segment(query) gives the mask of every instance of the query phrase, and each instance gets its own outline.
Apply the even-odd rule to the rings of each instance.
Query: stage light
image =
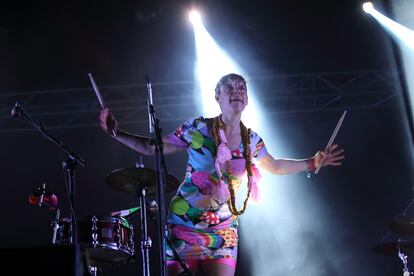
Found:
[[[408,47],[409,49],[414,50],[414,31],[408,28],[389,18],[376,9],[372,7],[368,6],[368,12],[374,19],[378,21],[383,28],[402,46]],[[368,5],[371,2],[367,2]]]
[[[407,92],[409,95],[411,106],[414,106],[414,78],[408,77],[411,76],[414,70],[414,29],[407,28],[413,26],[414,26],[412,16],[414,9],[413,1],[398,4],[399,12],[395,13],[401,15],[394,19],[388,17],[379,10],[374,8],[371,9],[369,13],[394,40],[399,47],[402,54],[402,69],[405,70],[407,88]]]
[[[367,2],[363,3],[362,7],[363,9],[366,13],[370,13],[373,9],[374,11],[374,6],[372,2]]]
[[[215,86],[221,76],[231,73],[236,73],[246,77],[246,74],[240,67],[216,42],[207,30],[200,20],[193,22],[197,58],[195,66],[195,75],[199,84],[198,91],[195,97],[201,100],[203,111],[203,116],[209,117],[216,116],[221,113],[218,105],[214,98],[214,92]],[[260,121],[258,111],[260,109],[256,104],[254,93],[252,88],[248,86],[249,92],[249,102],[243,114],[242,118],[244,123],[249,126],[256,125]],[[194,19],[196,19],[197,15],[194,15]]]
[[[200,13],[195,10],[191,10],[193,11],[190,11],[189,15],[189,19],[191,23],[195,24],[196,23],[201,22],[201,17]]]

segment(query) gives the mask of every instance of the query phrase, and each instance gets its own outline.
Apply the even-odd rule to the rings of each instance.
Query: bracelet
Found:
[[[116,137],[118,133],[118,128],[114,128],[114,130],[113,128],[111,133],[108,132],[109,135],[113,137]]]
[[[311,159],[308,159],[308,162],[310,169],[311,172],[315,171],[315,161],[312,157]]]
[[[306,160],[306,170],[307,178],[310,179],[311,177],[311,171],[312,173],[315,169],[315,166],[314,159],[310,158],[311,159]]]

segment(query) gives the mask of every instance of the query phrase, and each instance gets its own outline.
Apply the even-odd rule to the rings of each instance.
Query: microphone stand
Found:
[[[67,176],[67,181],[70,197],[71,218],[70,229],[71,236],[70,237],[71,243],[75,248],[75,261],[77,266],[79,260],[79,256],[78,233],[76,224],[75,207],[75,171],[77,164],[83,167],[87,166],[86,165],[85,161],[80,157],[63,144],[63,142],[58,140],[48,133],[43,127],[42,122],[36,122],[24,109],[17,101],[11,112],[11,117],[21,117],[31,125],[38,131],[48,140],[55,144],[68,155],[68,158],[62,162],[64,171]],[[76,265],[75,270],[77,275],[79,272]]]
[[[150,122],[149,128],[151,133],[155,130],[155,139],[150,139],[150,144],[155,146],[155,153],[157,177],[157,189],[158,211],[159,239],[159,257],[161,261],[160,274],[162,276],[166,275],[166,265],[165,242],[167,242],[171,248],[175,257],[179,262],[184,271],[178,275],[185,276],[192,276],[192,273],[166,237],[165,209],[164,192],[164,187],[166,183],[166,174],[167,170],[163,151],[162,130],[159,126],[159,121],[156,117],[155,110],[152,99],[152,90],[149,78],[146,75],[146,83],[148,100],[147,99]]]
[[[155,148],[155,156],[157,176],[156,178],[157,182],[157,190],[158,212],[158,218],[157,220],[159,228],[159,258],[161,262],[160,269],[160,276],[166,276],[166,266],[165,243],[166,230],[165,217],[165,210],[164,191],[164,187],[166,182],[165,173],[163,164],[165,164],[164,159],[163,151],[162,130],[159,126],[159,121],[156,117],[156,111],[154,106],[152,102],[152,95],[150,79],[146,76],[146,83],[148,95],[148,108],[150,120],[150,125],[152,126],[155,133],[155,139],[151,139],[151,143]]]

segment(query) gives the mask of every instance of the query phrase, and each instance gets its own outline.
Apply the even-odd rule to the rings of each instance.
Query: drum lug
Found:
[[[98,220],[96,216],[93,216],[92,219],[92,229],[91,227],[92,233],[92,243],[93,247],[97,247],[98,241],[97,224],[97,220]]]
[[[141,241],[141,245],[143,249],[146,249],[151,248],[152,244],[152,241],[150,237],[149,236],[147,241]]]
[[[129,245],[131,249],[132,254],[134,254],[135,250],[134,245],[134,229],[132,224],[130,225],[131,233],[129,240]]]
[[[115,242],[118,249],[121,247],[121,226],[120,221],[117,221],[114,227],[114,242]]]

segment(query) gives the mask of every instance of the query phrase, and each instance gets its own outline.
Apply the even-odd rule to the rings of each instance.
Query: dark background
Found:
[[[186,14],[189,7],[196,5],[204,12],[203,22],[212,36],[252,76],[262,76],[374,70],[399,70],[390,38],[374,20],[361,11],[361,1],[348,0],[334,1],[310,1],[184,1],[75,1],[62,3],[58,1],[16,2],[4,4],[0,11],[0,100],[3,123],[1,135],[1,208],[3,215],[0,247],[5,248],[21,248],[22,256],[27,255],[24,248],[49,246],[51,241],[51,222],[55,212],[28,205],[27,196],[45,181],[49,190],[58,195],[63,217],[69,217],[68,200],[61,163],[67,156],[31,128],[17,120],[11,123],[8,117],[15,101],[29,97],[36,91],[90,87],[87,72],[92,72],[101,86],[142,84],[146,74],[158,83],[194,80],[193,69],[195,55],[193,31]],[[330,238],[321,242],[335,246],[335,254],[322,257],[327,259],[324,275],[398,275],[403,268],[396,255],[381,255],[372,250],[388,231],[388,224],[407,207],[412,197],[412,142],[398,77],[395,82],[399,95],[395,105],[351,109],[337,139],[346,152],[347,158],[342,167],[328,170],[312,179],[312,184],[341,224],[332,227]],[[114,210],[126,209],[138,205],[136,196],[112,190],[105,182],[105,175],[116,169],[134,166],[139,155],[105,135],[98,126],[98,108],[89,107],[89,123],[82,127],[55,126],[50,132],[86,160],[87,166],[76,170],[76,215],[81,218],[92,215],[103,216]],[[269,113],[267,119],[281,140],[289,141],[291,149],[279,151],[297,159],[310,156],[324,146],[342,111],[321,109],[309,112]],[[185,155],[167,156],[169,171],[181,179],[185,169]],[[141,275],[139,261],[110,269],[107,275]],[[246,257],[253,253],[242,245],[237,275],[253,275]],[[125,124],[120,121],[122,129],[148,136],[147,125],[141,122]],[[154,242],[151,258],[154,275],[158,267],[156,249],[156,225],[150,222],[150,232]],[[48,127],[48,110],[55,102],[42,101],[44,114],[35,117]],[[169,133],[182,122],[182,118],[162,123],[165,133]],[[304,175],[283,176],[304,186]],[[299,266],[286,271],[309,275],[307,268]],[[137,217],[133,222],[139,250],[139,222]],[[350,255],[346,263],[339,265],[334,260],[341,255]],[[144,157],[145,167],[154,167],[154,159]],[[274,176],[275,182],[282,182],[282,176]],[[320,253],[316,244],[312,255]],[[24,265],[26,256],[18,260]],[[195,109],[192,116],[198,115],[200,111]],[[146,120],[144,111],[139,119]],[[334,234],[339,227],[342,235]],[[385,4],[383,10],[392,13]],[[305,192],[298,197],[307,197]]]

